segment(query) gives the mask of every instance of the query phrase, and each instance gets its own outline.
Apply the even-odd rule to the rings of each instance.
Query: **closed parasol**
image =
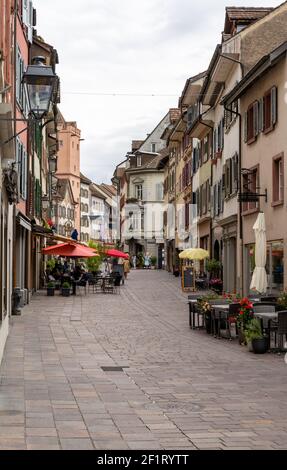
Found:
[[[256,245],[255,246],[255,262],[256,266],[253,275],[250,287],[251,290],[255,290],[261,294],[266,293],[268,286],[267,276],[266,269],[267,253],[266,230],[265,217],[264,213],[259,213],[256,221],[253,227],[255,234]]]

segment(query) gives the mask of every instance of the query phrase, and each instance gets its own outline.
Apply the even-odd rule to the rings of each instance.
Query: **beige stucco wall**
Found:
[[[242,143],[242,168],[251,168],[259,163],[259,173],[261,192],[262,194],[267,188],[268,196],[268,202],[266,203],[264,198],[260,198],[260,208],[264,213],[266,217],[267,241],[284,240],[285,250],[287,250],[286,218],[287,214],[287,193],[286,189],[287,175],[287,163],[286,159],[287,151],[286,129],[287,115],[286,86],[287,80],[287,61],[283,60],[252,87],[241,100],[241,109],[243,114],[250,104],[257,99],[261,98],[267,90],[276,85],[278,89],[278,119],[274,130],[265,135],[260,133],[256,141],[250,145]],[[283,152],[284,154],[284,177],[285,181],[284,202],[283,206],[272,207],[273,187],[272,175],[273,171],[273,157]],[[243,240],[245,245],[255,242],[253,227],[257,217],[257,213],[243,217]],[[285,256],[284,265],[285,273],[287,272],[287,256]],[[285,287],[287,287],[287,276],[285,275]]]

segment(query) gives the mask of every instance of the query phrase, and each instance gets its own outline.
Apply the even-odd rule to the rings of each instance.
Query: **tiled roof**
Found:
[[[113,195],[117,195],[117,189],[114,187],[116,186],[110,185],[104,183],[100,185],[103,190]]]
[[[92,196],[97,197],[101,199],[106,200],[106,197],[100,192],[95,184],[92,184],[90,187],[90,191]]]
[[[144,142],[143,140],[133,140],[132,143],[132,151],[136,151],[137,150],[141,147]]]
[[[169,111],[170,119],[171,123],[173,123],[177,122],[177,121],[180,117],[180,109],[176,108],[171,108]]]
[[[91,184],[92,182],[91,180],[86,177],[86,176],[81,173],[80,174],[81,182],[87,184]]]
[[[153,158],[147,163],[140,168],[144,169],[158,169],[158,165],[159,166],[161,161],[163,157],[161,154]]]
[[[261,8],[253,7],[227,7],[226,10],[227,15],[230,21],[236,21],[236,20],[240,21],[244,20],[248,21],[252,21],[257,20],[265,16],[273,10],[273,8],[271,7],[264,7],[266,8],[260,7]]]

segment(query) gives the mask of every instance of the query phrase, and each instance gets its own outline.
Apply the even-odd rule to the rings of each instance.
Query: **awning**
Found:
[[[74,239],[57,234],[54,233],[48,229],[45,228],[41,226],[34,226],[33,228],[33,232],[34,234],[48,239],[52,241],[57,241],[69,243],[70,242],[76,243],[83,246],[87,247],[87,244],[80,241],[75,241]]]

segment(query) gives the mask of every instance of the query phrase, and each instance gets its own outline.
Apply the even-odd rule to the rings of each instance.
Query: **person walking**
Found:
[[[133,269],[136,269],[137,267],[137,257],[135,254],[132,259],[133,265]]]
[[[129,259],[126,259],[124,262],[124,277],[126,281],[127,279],[128,274],[130,271],[130,263]]]
[[[144,261],[144,265],[145,269],[150,269],[150,264],[151,262],[149,254],[147,254],[146,256],[145,254]]]

